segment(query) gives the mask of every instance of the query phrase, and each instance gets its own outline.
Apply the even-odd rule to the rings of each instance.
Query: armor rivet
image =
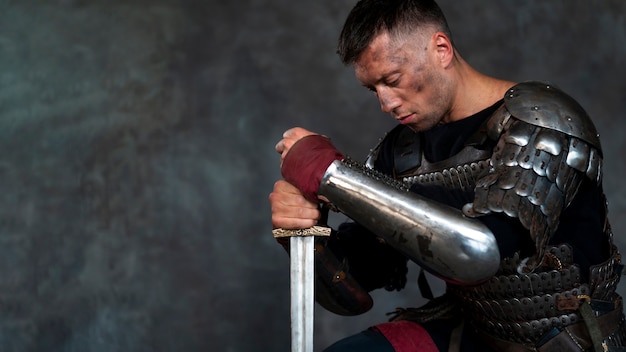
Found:
[[[533,108],[532,109],[536,111],[540,109],[539,108],[538,106],[533,106]]]

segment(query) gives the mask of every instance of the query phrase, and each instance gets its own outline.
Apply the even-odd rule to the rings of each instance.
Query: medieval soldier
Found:
[[[284,180],[277,181],[270,196],[274,228],[307,228],[317,224],[323,214],[319,206],[344,213],[352,219],[316,243],[317,268],[316,297],[319,303],[337,314],[360,314],[372,306],[368,292],[376,288],[401,289],[405,285],[408,259],[446,282],[446,293],[420,308],[399,309],[391,320],[335,343],[326,351],[616,351],[626,344],[622,299],[616,292],[622,267],[607,218],[606,200],[602,187],[602,149],[595,127],[586,112],[576,101],[552,84],[540,82],[511,82],[487,76],[473,69],[455,49],[446,20],[437,4],[429,0],[361,0],[349,14],[339,40],[339,54],[344,64],[353,65],[358,81],[377,96],[382,109],[400,123],[387,133],[362,164],[339,152],[327,137],[299,128],[289,129],[277,144]]]

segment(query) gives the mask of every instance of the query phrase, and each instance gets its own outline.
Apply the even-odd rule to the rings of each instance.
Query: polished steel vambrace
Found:
[[[327,198],[333,207],[378,235],[390,245],[431,273],[449,282],[460,284],[473,284],[486,280],[495,274],[500,264],[500,254],[494,235],[483,223],[478,220],[464,216],[461,211],[426,198],[409,191],[409,186],[346,158],[342,161],[334,161],[326,171],[319,188],[318,194]]]

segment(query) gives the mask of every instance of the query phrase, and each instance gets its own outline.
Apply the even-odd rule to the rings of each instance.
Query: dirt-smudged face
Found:
[[[444,122],[452,106],[454,93],[452,82],[446,74],[445,68],[439,64],[436,45],[432,37],[422,38],[417,34],[413,37],[393,41],[387,32],[383,32],[376,37],[354,64],[356,77],[364,86],[375,93],[384,112],[390,113],[393,118],[417,131],[427,130],[439,123]]]

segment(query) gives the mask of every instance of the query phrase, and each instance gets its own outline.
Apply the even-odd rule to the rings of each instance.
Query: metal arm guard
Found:
[[[495,238],[489,229],[480,221],[466,217],[458,210],[427,199],[409,191],[408,186],[377,172],[368,169],[348,159],[333,162],[326,171],[321,183],[318,194],[327,198],[335,208],[375,233],[396,249],[431,273],[449,282],[460,284],[475,284],[489,278],[495,274],[500,263],[500,255]]]

